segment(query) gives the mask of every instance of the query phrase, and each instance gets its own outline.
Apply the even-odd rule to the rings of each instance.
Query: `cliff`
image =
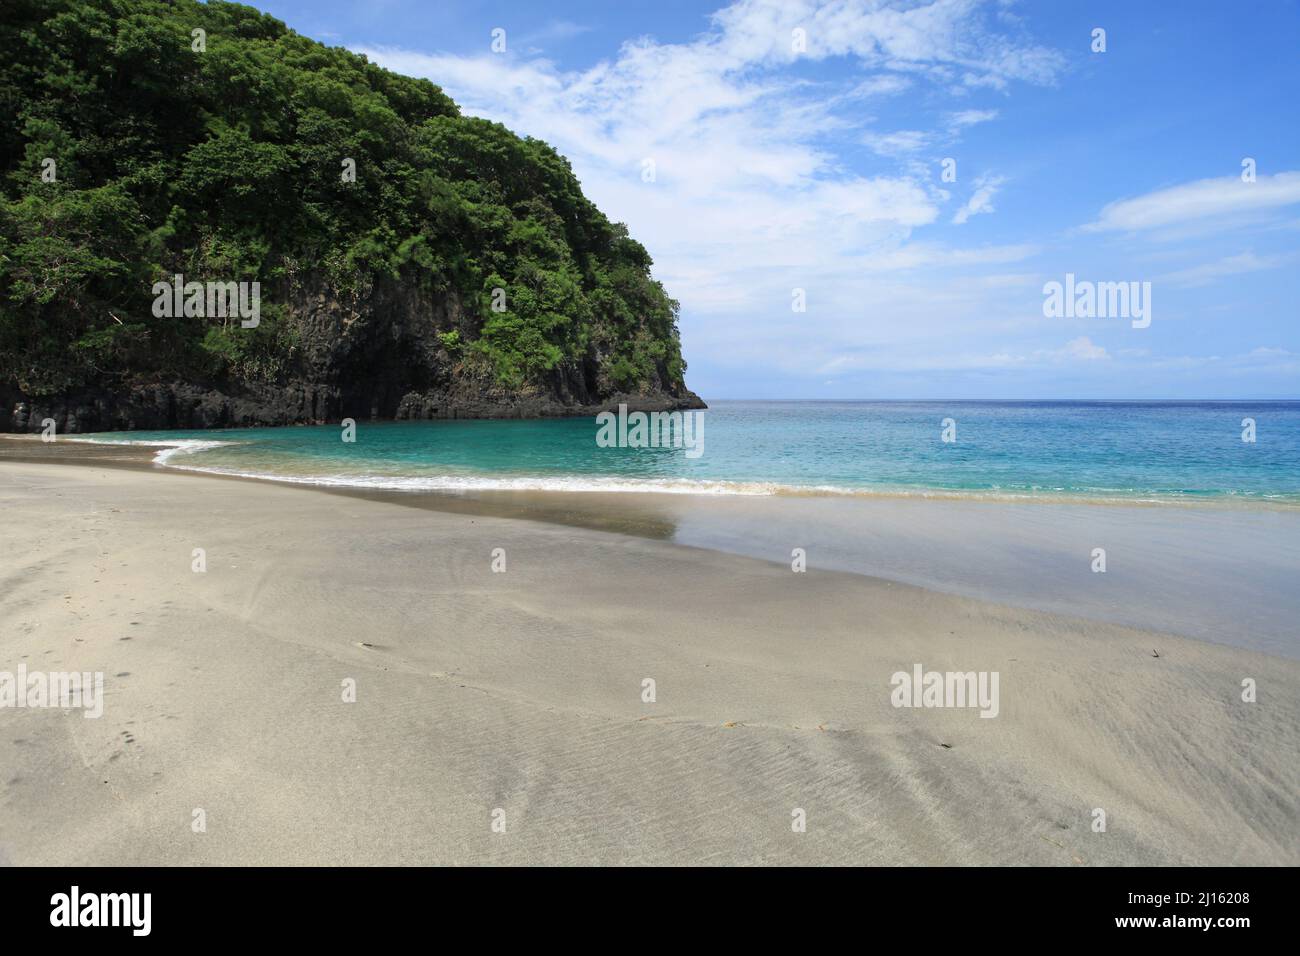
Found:
[[[648,252],[586,199],[567,161],[544,143],[462,114],[434,84],[381,70],[363,57],[300,37],[275,19],[244,6],[188,0],[8,0],[0,40],[10,55],[0,66],[0,392],[0,430],[38,430],[48,417],[63,431],[287,424],[357,418],[524,417],[589,413],[622,402],[645,409],[703,407],[685,386],[675,303],[652,276]]]

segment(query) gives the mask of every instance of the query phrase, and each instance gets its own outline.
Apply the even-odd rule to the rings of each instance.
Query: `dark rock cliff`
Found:
[[[189,382],[157,382],[107,388],[88,387],[55,396],[31,397],[11,384],[0,384],[0,431],[37,432],[48,417],[62,434],[120,430],[193,429],[311,424],[341,421],[482,418],[531,418],[588,415],[626,403],[631,409],[650,411],[707,407],[692,391],[669,384],[667,372],[660,368],[653,387],[624,393],[601,373],[601,356],[594,348],[586,362],[563,361],[540,384],[506,389],[485,368],[450,353],[440,336],[455,331],[471,336],[474,322],[455,294],[422,295],[415,286],[383,281],[364,302],[348,304],[320,289],[290,293],[289,322],[296,332],[289,379],[283,383],[257,383],[237,387]]]

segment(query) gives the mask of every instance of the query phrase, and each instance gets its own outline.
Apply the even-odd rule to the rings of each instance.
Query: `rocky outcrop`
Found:
[[[52,418],[60,434],[123,430],[200,429],[328,423],[351,417],[359,421],[478,418],[532,418],[589,415],[626,403],[631,409],[654,411],[706,407],[699,397],[685,388],[673,388],[664,369],[652,386],[635,394],[619,391],[600,374],[600,357],[594,350],[585,362],[558,365],[543,384],[510,391],[459,349],[449,350],[442,336],[457,331],[464,341],[473,341],[475,326],[454,294],[421,291],[415,282],[386,281],[359,295],[344,296],[328,291],[318,279],[310,278],[279,290],[288,305],[293,343],[284,380],[249,386],[190,382],[139,382],[86,388],[53,397],[26,396],[13,384],[0,384],[0,431],[37,432]]]
[[[2,431],[39,432],[45,419],[53,419],[61,435],[103,431],[224,428],[329,423],[349,417],[359,420],[403,420],[485,418],[535,418],[592,415],[626,402],[630,409],[647,411],[704,408],[704,403],[689,390],[678,396],[665,393],[614,394],[599,403],[567,404],[545,395],[505,397],[488,394],[409,391],[390,403],[385,395],[369,395],[333,386],[306,384],[274,386],[232,394],[215,389],[186,384],[157,384],[134,387],[125,391],[89,390],[52,398],[27,398],[13,389],[0,389],[5,416]]]

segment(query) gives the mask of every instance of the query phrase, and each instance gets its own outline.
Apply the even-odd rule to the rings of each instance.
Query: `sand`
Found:
[[[810,564],[809,570],[644,535],[337,495],[296,487],[105,465],[80,453],[78,463],[0,461],[0,670],[104,672],[104,716],[87,720],[75,709],[0,709],[0,863],[31,864],[1285,864],[1300,864],[1300,662],[1276,655],[1083,617],[1027,609]],[[892,674],[924,669],[999,674],[998,716],[984,719],[976,709],[892,707]],[[1242,701],[1242,679],[1258,681],[1258,700]],[[206,572],[192,571],[194,548],[206,551]],[[492,571],[495,548],[504,549],[505,572]],[[644,679],[654,679],[655,702],[643,701]],[[1095,809],[1105,810],[1106,832],[1094,832]]]

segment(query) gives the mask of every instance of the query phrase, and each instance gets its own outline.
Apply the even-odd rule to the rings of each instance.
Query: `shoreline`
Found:
[[[40,453],[19,457],[0,446],[0,460],[116,468],[322,493],[342,498],[396,504],[408,509],[487,518],[509,518],[655,540],[788,565],[794,547],[805,549],[810,567],[846,572],[1000,604],[1171,633],[1218,645],[1243,647],[1283,658],[1300,659],[1294,621],[1300,620],[1300,594],[1291,584],[1300,578],[1300,510],[1244,506],[1212,507],[1104,504],[1039,500],[1034,502],[893,497],[677,495],[519,490],[414,491],[271,480],[153,463],[157,446],[61,441],[47,444],[27,439],[24,446]],[[1110,564],[1105,574],[1092,573],[1093,550],[1102,547]]]
[[[480,477],[482,483],[451,486],[400,485],[400,481],[418,481],[422,478],[390,476],[381,480],[390,484],[366,484],[346,478],[243,472],[171,463],[171,458],[191,447],[195,440],[161,441],[103,441],[79,436],[64,436],[54,442],[44,443],[49,450],[38,454],[7,453],[0,444],[0,459],[36,462],[77,457],[57,449],[62,444],[142,450],[137,454],[123,452],[84,456],[94,460],[118,460],[124,463],[148,464],[174,471],[346,492],[453,497],[497,493],[603,495],[690,496],[700,498],[826,498],[854,500],[942,501],[1022,505],[1074,505],[1114,507],[1300,512],[1300,498],[1217,493],[1201,496],[1132,496],[1051,491],[1014,492],[933,487],[873,487],[790,485],[777,482],[735,479],[622,479],[622,485],[605,487],[598,484],[603,476],[519,476],[515,478]],[[0,434],[0,438],[25,443],[41,442],[39,436]],[[587,487],[579,484],[585,479],[591,482]],[[509,484],[518,481],[534,484]]]
[[[393,507],[392,502],[136,468],[0,463],[7,522],[4,667],[105,673],[105,716],[91,721],[60,711],[0,711],[0,761],[7,769],[0,849],[14,864],[467,863],[830,863],[1005,865],[1295,864],[1300,759],[1300,662],[1155,632],[1009,607],[815,566],[798,575],[772,561],[541,522]],[[891,706],[890,674],[923,668],[1001,673],[999,715]],[[1238,701],[1243,676],[1259,680],[1259,703]],[[807,811],[807,833],[791,833],[791,807]],[[192,573],[192,548],[206,548],[207,572]],[[207,833],[190,831],[192,809],[206,810]],[[356,703],[339,702],[343,679],[356,680]],[[1091,831],[1094,808],[1109,814],[1106,834]],[[495,547],[509,556],[506,574],[490,570]],[[506,835],[489,828],[495,808],[510,820]],[[658,682],[655,702],[643,701],[645,678]]]

